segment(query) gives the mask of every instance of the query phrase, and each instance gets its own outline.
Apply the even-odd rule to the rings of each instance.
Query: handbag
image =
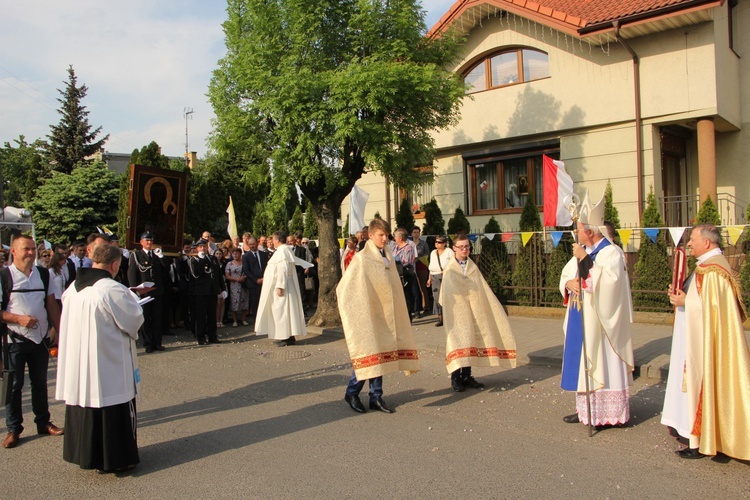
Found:
[[[310,290],[314,290],[314,278],[312,277],[305,277],[304,281],[305,283],[305,289],[309,291]]]
[[[10,402],[11,398],[11,393],[13,385],[14,373],[10,370],[9,363],[9,347],[7,337],[7,327],[3,326],[2,331],[0,334],[0,348],[2,351],[2,380],[0,392],[0,406],[4,406]]]

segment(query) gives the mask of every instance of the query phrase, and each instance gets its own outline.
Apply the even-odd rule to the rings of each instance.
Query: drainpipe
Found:
[[[619,20],[612,23],[614,30],[615,39],[628,51],[632,58],[634,71],[634,91],[636,142],[637,166],[638,204],[638,220],[642,220],[643,206],[643,169],[642,146],[642,126],[641,107],[640,84],[640,68],[638,56],[626,41],[620,37],[620,24]]]

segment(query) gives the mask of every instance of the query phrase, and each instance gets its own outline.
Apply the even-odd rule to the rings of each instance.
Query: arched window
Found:
[[[548,54],[536,50],[520,48],[515,48],[490,54],[474,64],[464,76],[464,80],[468,86],[466,92],[468,94],[519,83],[532,81],[549,77],[549,59]]]

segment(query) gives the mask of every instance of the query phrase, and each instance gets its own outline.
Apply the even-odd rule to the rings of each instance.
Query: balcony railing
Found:
[[[667,196],[660,198],[661,204],[666,226],[671,227],[689,226],[693,225],[700,209],[700,195]],[[729,226],[746,224],[746,211],[748,203],[743,201],[728,193],[718,193],[716,203],[721,219],[721,225]]]

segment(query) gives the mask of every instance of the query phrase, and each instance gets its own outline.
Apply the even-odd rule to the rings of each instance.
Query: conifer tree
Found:
[[[424,235],[445,235],[445,222],[442,216],[442,213],[435,198],[431,198],[430,202],[424,204],[423,208],[425,215],[425,223],[422,231]]]
[[[615,229],[619,229],[621,227],[619,217],[618,209],[614,206],[612,188],[611,182],[608,180],[605,190],[604,197],[605,202],[604,213],[604,220],[612,223]],[[614,243],[621,247],[622,247],[622,243],[620,239],[619,234],[615,233]]]
[[[396,222],[397,226],[405,229],[411,235],[411,231],[415,224],[415,220],[412,212],[411,207],[406,198],[404,198],[401,203],[399,209],[398,213],[396,217]]]
[[[711,224],[717,226],[721,226],[721,217],[717,208],[710,195],[709,195],[702,204],[697,216],[695,223],[696,225],[703,224]]]
[[[558,285],[562,271],[565,266],[572,257],[572,245],[573,239],[570,231],[565,231],[562,236],[560,241],[557,246],[548,255],[546,266],[545,295],[545,302],[562,306],[562,297],[558,289]]]
[[[58,111],[61,116],[60,122],[50,127],[51,133],[47,136],[49,140],[46,151],[53,170],[64,173],[69,174],[76,165],[85,161],[85,158],[92,155],[101,149],[109,136],[96,140],[103,127],[99,127],[92,131],[92,127],[88,121],[89,112],[82,104],[82,100],[86,96],[88,89],[85,85],[77,86],[77,79],[73,67],[69,65],[68,72],[68,81],[64,90],[58,90],[62,97],[57,99],[61,106]]]
[[[633,291],[633,305],[646,310],[653,309],[659,309],[669,306],[669,300],[666,292],[671,282],[672,270],[669,264],[665,231],[660,230],[654,244],[645,232],[641,233],[640,247],[638,253],[638,260],[635,267],[635,276],[631,287]],[[652,186],[647,197],[646,208],[643,213],[641,224],[642,228],[650,228],[663,227],[664,222],[659,212],[655,195]],[[639,291],[663,292],[661,293],[644,293]]]
[[[468,234],[471,232],[471,228],[470,224],[463,211],[460,207],[457,207],[454,216],[448,220],[448,226],[447,231],[449,236],[452,237],[457,234]]]
[[[746,308],[746,309],[750,310],[750,290],[750,259],[748,259],[748,255],[750,255],[750,227],[746,226],[743,235],[743,247],[745,258],[741,266],[740,273],[740,283]],[[746,211],[746,221],[750,219],[750,204]]]
[[[506,244],[502,240],[502,231],[497,221],[493,215],[490,219],[484,229],[485,234],[493,234],[493,239],[486,236],[481,240],[481,253],[478,259],[477,263],[486,281],[499,300],[503,303],[507,302],[508,294],[506,287],[511,284],[511,268],[509,262]]]
[[[534,234],[525,246],[521,244],[518,251],[512,278],[513,285],[516,289],[516,297],[520,305],[533,305],[543,286],[544,272],[543,257],[544,245],[538,234]],[[542,226],[537,205],[529,195],[522,211],[519,226],[521,232],[542,231]]]

